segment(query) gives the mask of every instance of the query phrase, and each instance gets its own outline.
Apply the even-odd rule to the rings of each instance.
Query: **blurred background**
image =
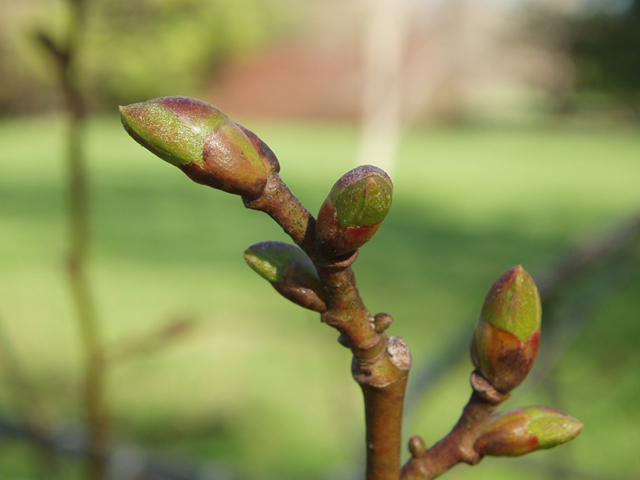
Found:
[[[361,479],[364,435],[361,393],[350,375],[350,353],[336,342],[337,333],[320,323],[317,315],[287,302],[245,265],[241,252],[254,242],[287,239],[268,217],[244,209],[240,199],[199,186],[131,141],[120,125],[116,106],[166,95],[186,95],[205,99],[260,136],[279,156],[283,178],[313,214],[338,178],[357,164],[372,163],[389,171],[395,183],[394,207],[377,236],[363,248],[354,266],[363,298],[372,312],[387,311],[396,319],[389,332],[408,341],[414,360],[407,401],[406,436],[421,434],[430,446],[451,429],[470,395],[468,346],[482,301],[491,284],[510,267],[521,263],[539,284],[544,303],[542,348],[535,370],[504,407],[543,404],[566,411],[586,423],[582,435],[569,445],[517,459],[486,459],[477,467],[460,466],[445,475],[453,479],[640,479],[640,244],[640,0],[85,0],[72,74],[85,106],[81,145],[89,181],[89,227],[87,277],[103,359],[111,455],[107,466],[110,479]],[[0,480],[85,479],[86,435],[82,341],[65,267],[69,242],[66,143],[69,128],[57,57],[46,49],[66,42],[77,0],[0,0]]]

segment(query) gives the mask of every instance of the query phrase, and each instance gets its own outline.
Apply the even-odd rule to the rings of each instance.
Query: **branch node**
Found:
[[[341,329],[339,328],[341,324],[345,323],[345,320],[342,319],[334,315],[332,315],[326,312],[325,312],[321,314],[321,322],[325,323],[326,324],[339,330]]]
[[[337,340],[339,344],[346,348],[351,348],[351,346],[347,339],[344,335],[340,334]]]
[[[261,194],[254,198],[250,198],[243,196],[241,197],[243,203],[246,208],[260,211],[264,211],[266,207],[270,204],[274,195],[276,195],[278,190],[281,185],[281,180],[278,174],[274,172],[268,175],[266,184]]]
[[[391,336],[388,341],[387,350],[391,363],[400,370],[409,371],[412,363],[410,351],[404,340],[399,337]]]
[[[475,370],[471,375],[471,385],[473,389],[483,400],[492,405],[498,405],[506,400],[510,395],[510,393],[503,394],[499,392],[484,378],[479,370]]]
[[[460,448],[461,459],[463,462],[473,466],[477,465],[481,461],[483,457],[479,454],[472,448]]]
[[[393,317],[389,314],[385,313],[377,313],[374,318],[374,328],[377,333],[381,333],[388,329],[393,321]]]
[[[355,250],[348,253],[337,257],[331,258],[320,258],[315,261],[316,266],[330,272],[340,271],[346,269],[354,263],[358,256],[360,250]]]
[[[419,436],[412,436],[409,441],[408,446],[410,452],[413,458],[417,459],[421,458],[425,455],[427,450],[427,446],[424,440]]]

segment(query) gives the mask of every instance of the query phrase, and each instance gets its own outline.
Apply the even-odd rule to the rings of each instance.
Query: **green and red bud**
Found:
[[[484,427],[474,446],[475,450],[482,456],[520,456],[537,450],[548,449],[567,442],[576,437],[582,430],[583,424],[579,421],[560,411],[546,407],[533,406],[493,415]]]
[[[473,362],[487,380],[501,393],[507,393],[519,385],[531,370],[539,347],[541,315],[541,304],[538,291],[532,278],[520,265],[505,273],[491,288],[484,302],[477,325],[472,345],[472,354]]]
[[[251,199],[258,197],[264,191],[269,173],[279,171],[278,162],[269,148],[253,133],[236,124],[220,111],[208,103],[186,97],[164,97],[153,100],[120,107],[122,123],[131,137],[154,154],[184,171],[193,181]]]
[[[323,286],[314,265],[308,256],[297,246],[281,242],[268,241],[255,244],[248,248],[244,253],[245,260],[251,268],[268,281],[283,296],[293,302],[308,309],[320,312],[326,311],[326,301]]]
[[[316,239],[318,248],[322,255],[331,258],[351,252],[359,248],[372,238],[379,228],[390,209],[392,201],[393,187],[391,180],[383,170],[370,165],[363,165],[349,172],[339,179],[334,186],[319,211],[316,228]]]

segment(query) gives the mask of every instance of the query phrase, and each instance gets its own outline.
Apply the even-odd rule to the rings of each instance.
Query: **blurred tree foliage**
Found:
[[[623,8],[608,12],[606,8],[569,21],[571,44],[570,53],[575,63],[577,88],[594,91],[610,95],[612,99],[631,108],[635,114],[636,118],[640,120],[640,0],[633,0]],[[609,1],[602,4],[604,5],[619,3]]]
[[[170,94],[196,94],[221,67],[232,58],[245,54],[286,32],[295,23],[290,0],[93,0],[89,3],[86,38],[78,64],[93,108],[99,110],[144,99]],[[65,4],[62,0],[0,0],[0,114],[37,112],[56,107],[52,69],[33,38],[40,31],[55,39],[60,39],[67,19]]]
[[[521,42],[534,45],[556,58],[566,59],[572,66],[561,74],[567,77],[556,83],[559,88],[548,88],[548,94],[556,112],[567,113],[582,105],[603,107],[608,110],[622,108],[633,117],[640,120],[640,0],[583,0],[567,6],[566,2],[541,1],[523,4],[518,31],[512,35]]]

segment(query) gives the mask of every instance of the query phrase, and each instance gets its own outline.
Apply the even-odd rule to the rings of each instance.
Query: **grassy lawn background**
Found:
[[[318,316],[286,302],[244,264],[241,251],[256,241],[286,239],[277,225],[264,215],[244,209],[239,198],[199,186],[131,141],[115,117],[93,120],[86,136],[92,188],[93,237],[90,270],[104,341],[111,346],[153,330],[175,316],[195,316],[198,324],[190,335],[158,352],[112,365],[109,376],[109,397],[119,441],[136,443],[173,456],[224,465],[251,478],[282,477],[323,478],[353,469],[362,449],[363,421],[360,393],[349,375],[350,354],[335,342],[337,333],[318,322]],[[470,334],[487,288],[507,269],[520,262],[536,279],[573,247],[640,212],[640,136],[638,130],[510,130],[469,128],[413,131],[404,138],[393,179],[396,188],[392,211],[374,240],[363,248],[355,267],[363,297],[371,312],[388,311],[396,318],[390,333],[404,337],[413,351],[414,376],[467,326]],[[58,118],[0,122],[0,324],[37,395],[38,413],[53,427],[80,425],[81,415],[77,391],[80,368],[79,340],[63,270],[65,246],[65,171],[62,154],[64,126]],[[640,474],[637,446],[640,442],[640,347],[640,285],[637,279],[583,330],[555,372],[556,394],[552,397],[546,389],[526,390],[506,407],[546,402],[585,421],[585,432],[571,445],[520,460],[487,460],[477,468],[458,467],[447,478],[546,478],[544,469],[529,468],[531,460],[569,462],[588,472]],[[245,121],[279,156],[284,180],[310,210],[315,213],[334,182],[353,166],[358,130],[348,126],[308,123],[288,124]],[[405,434],[422,434],[429,445],[444,435],[455,422],[469,394],[470,361],[465,356],[415,407]],[[0,478],[29,478],[32,458],[23,445],[0,444]],[[0,410],[13,416],[20,396],[0,371]]]

